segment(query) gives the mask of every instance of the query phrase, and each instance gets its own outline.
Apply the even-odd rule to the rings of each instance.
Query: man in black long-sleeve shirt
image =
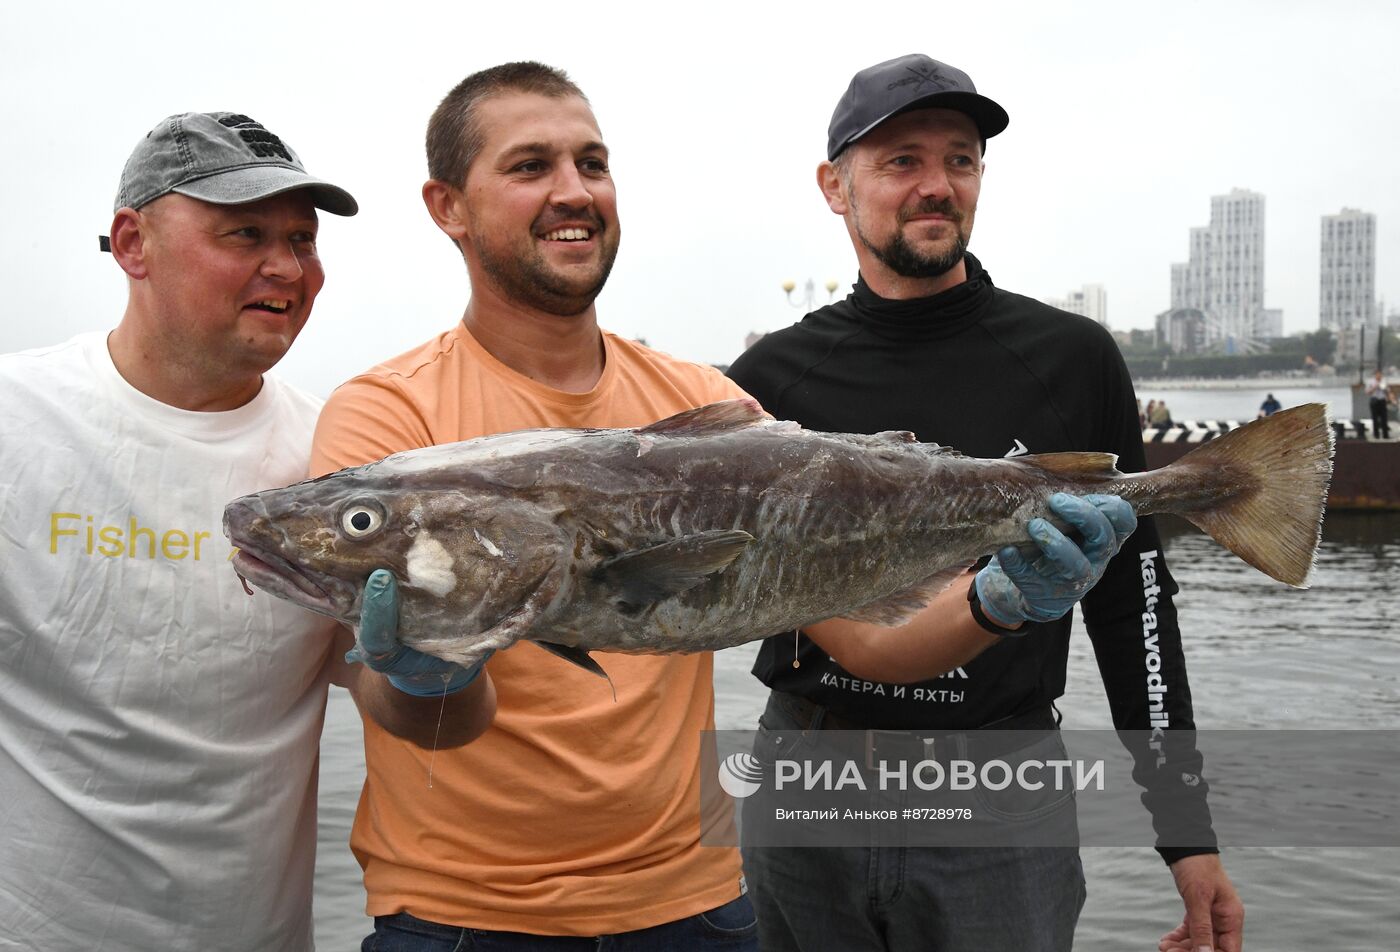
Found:
[[[1132,385],[1116,345],[1102,326],[997,288],[980,262],[966,251],[980,190],[986,139],[1006,128],[1006,114],[956,69],[915,54],[859,72],[833,115],[827,160],[817,174],[831,211],[843,216],[861,267],[853,294],[760,341],[734,363],[729,374],[772,414],[817,430],[870,433],[898,429],[982,458],[1078,450],[1117,452],[1123,471],[1141,471],[1145,461]],[[1068,950],[1085,891],[1077,851],[1001,848],[920,850],[745,850],[765,949],[900,948],[912,933],[940,952],[965,949]],[[1064,688],[1071,620],[1068,614],[1021,637],[1006,638],[922,691],[869,691],[867,681],[803,637],[782,635],[762,645],[753,673],[773,689],[762,727],[929,731],[1041,725]],[[1146,517],[1081,605],[1118,730],[1191,729],[1193,713],[1168,573],[1153,520]],[[1196,811],[1202,846],[1160,849],[1186,905],[1184,922],[1163,939],[1163,949],[1239,949],[1244,911],[1214,849],[1202,784]],[[1163,780],[1143,776],[1149,809]]]

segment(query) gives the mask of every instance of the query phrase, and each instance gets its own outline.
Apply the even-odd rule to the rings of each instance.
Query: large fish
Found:
[[[1028,540],[1025,524],[1035,515],[1054,519],[1046,504],[1053,492],[1118,494],[1139,513],[1175,513],[1190,520],[1249,563],[1283,582],[1303,588],[1315,556],[1331,466],[1332,433],[1322,405],[1300,406],[1233,430],[1158,471],[1124,476],[1110,454],[1075,452],[990,460],[969,458],[902,432],[857,435],[816,432],[767,418],[754,401],[737,400],[701,407],[637,429],[547,429],[513,432],[395,454],[377,462],[237,499],[227,506],[223,521],[240,575],[273,594],[353,625],[365,581],[375,568],[390,568],[400,583],[402,641],[429,654],[467,664],[525,638],[595,671],[587,650],[664,653],[720,649],[838,615],[893,625],[907,618],[982,555]]]

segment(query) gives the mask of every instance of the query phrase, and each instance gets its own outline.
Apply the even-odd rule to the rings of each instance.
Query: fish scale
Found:
[[[588,650],[658,653],[715,650],[840,615],[894,625],[906,620],[973,561],[1007,544],[1027,544],[1026,522],[1037,516],[1059,523],[1047,506],[1053,493],[1118,493],[1139,513],[1172,512],[1191,520],[1250,563],[1286,583],[1304,586],[1316,552],[1331,466],[1332,433],[1322,406],[1295,407],[1212,440],[1163,470],[1124,476],[1104,453],[1064,453],[991,460],[969,458],[901,432],[870,435],[819,433],[767,418],[753,401],[739,400],[705,406],[638,429],[522,431],[392,455],[381,461],[234,500],[225,510],[224,530],[238,550],[234,567],[258,588],[354,625],[368,574],[387,567],[399,580],[401,640],[438,657],[466,664],[525,639],[592,668]]]

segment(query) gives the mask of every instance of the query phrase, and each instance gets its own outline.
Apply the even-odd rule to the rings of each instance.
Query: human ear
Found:
[[[134,280],[141,280],[148,276],[146,257],[146,223],[138,211],[125,207],[116,212],[109,233],[110,250],[114,259],[127,275]]]
[[[467,233],[467,217],[463,204],[463,195],[459,189],[441,181],[433,179],[425,182],[422,188],[422,196],[429,213],[439,228],[455,241],[460,241]]]
[[[824,161],[817,167],[817,182],[830,209],[834,214],[843,215],[849,210],[849,203],[845,194],[843,177],[833,163],[829,161]]]

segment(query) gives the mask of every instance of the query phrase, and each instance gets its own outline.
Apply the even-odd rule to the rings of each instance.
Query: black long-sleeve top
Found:
[[[772,415],[820,431],[866,433],[900,429],[979,458],[1067,451],[1117,452],[1123,472],[1141,471],[1146,463],[1134,391],[1120,352],[1108,332],[1096,323],[995,287],[976,257],[966,256],[968,281],[932,297],[897,301],[880,298],[860,279],[846,299],[813,312],[789,328],[767,335],[735,361],[728,373]],[[794,635],[769,637],[761,647],[753,673],[771,688],[805,697],[852,723],[878,729],[974,729],[1008,716],[1048,705],[1064,693],[1071,620],[1068,615],[1019,637],[1004,639],[964,666],[932,681],[899,689],[853,677],[804,636],[796,639],[799,667],[794,667]],[[1104,683],[1114,724],[1118,730],[1193,729],[1191,698],[1172,596],[1176,593],[1152,518],[1145,517],[1080,607]],[[1199,847],[1162,848],[1165,860],[1214,850],[1203,783],[1191,790]],[[1160,791],[1179,798],[1183,792],[1143,754],[1135,752],[1149,810]],[[1172,757],[1171,779],[1200,768],[1192,746]]]

